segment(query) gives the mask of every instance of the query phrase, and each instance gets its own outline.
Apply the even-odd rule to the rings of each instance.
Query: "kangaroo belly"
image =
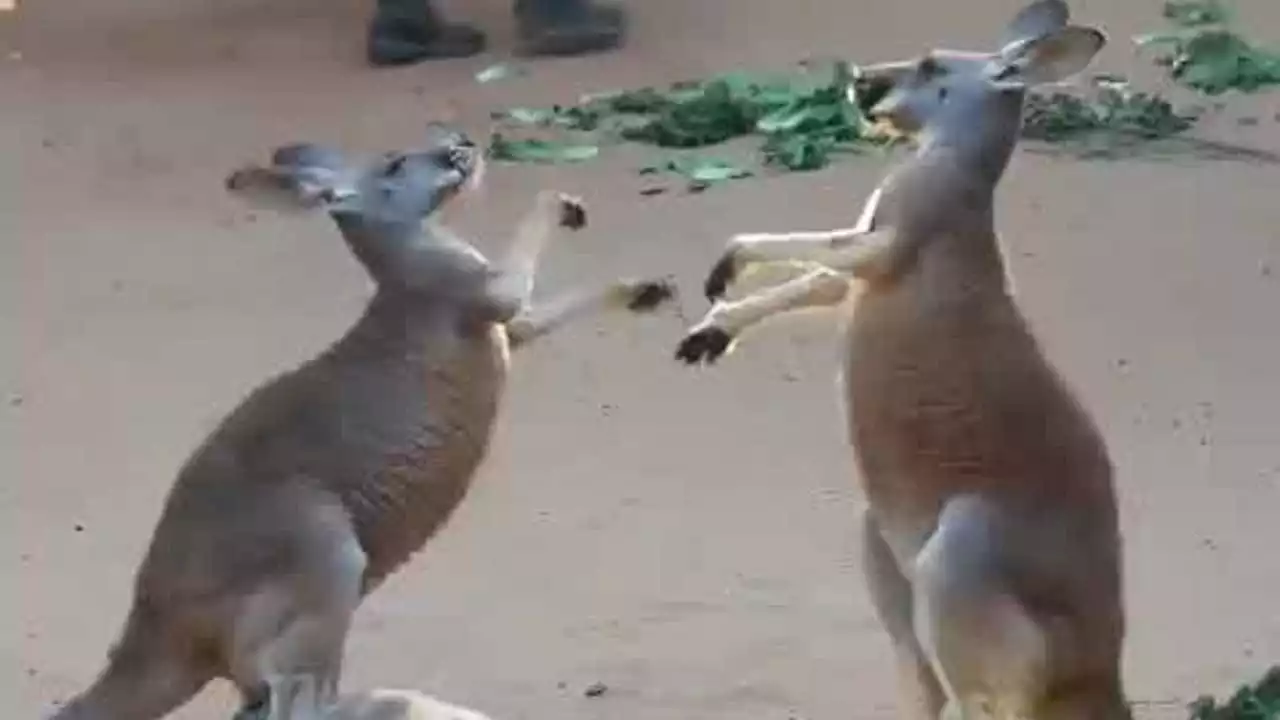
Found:
[[[138,593],[199,605],[277,573],[297,561],[299,519],[307,515],[306,503],[340,502],[367,557],[366,580],[371,587],[403,563],[442,526],[465,495],[487,450],[505,381],[508,360],[505,330],[494,324],[464,332],[431,334],[428,342],[344,341],[309,363],[260,387],[230,414],[184,466],[169,496],[137,580]]]
[[[473,477],[487,453],[505,381],[508,348],[503,330],[495,326],[491,333],[465,340],[449,350],[446,363],[439,355],[421,364],[415,377],[390,390],[379,408],[371,408],[380,419],[363,429],[364,439],[352,438],[353,463],[340,463],[347,473],[333,480],[352,518],[357,533],[368,558],[367,585],[374,586],[418,551],[443,526],[468,492]]]
[[[907,296],[868,294],[859,302],[849,329],[844,371],[849,435],[869,502],[904,537],[922,537],[931,532],[943,502],[959,492],[991,493],[1028,506],[1111,503],[1110,468],[1102,442],[1089,419],[1045,359],[1011,301],[958,303],[945,307],[921,307]]]

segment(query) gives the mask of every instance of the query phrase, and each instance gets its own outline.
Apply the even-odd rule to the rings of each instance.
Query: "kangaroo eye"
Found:
[[[385,172],[387,176],[397,175],[401,173],[407,160],[407,155],[403,154],[396,154],[388,162]]]
[[[945,74],[946,69],[938,60],[931,56],[925,56],[918,64],[917,69],[921,77],[926,80]]]

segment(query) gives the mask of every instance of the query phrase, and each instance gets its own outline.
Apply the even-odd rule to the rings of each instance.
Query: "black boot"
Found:
[[[439,16],[430,4],[431,0],[378,0],[376,13],[369,27],[367,54],[369,62],[376,66],[393,66],[410,64],[429,59],[466,57],[481,52],[486,46],[485,36],[477,29],[468,25],[449,23]]]
[[[515,10],[519,35],[519,53],[526,55],[543,55],[564,56],[600,52],[617,48],[625,40],[626,16],[620,7],[595,3],[591,0],[515,0]]]

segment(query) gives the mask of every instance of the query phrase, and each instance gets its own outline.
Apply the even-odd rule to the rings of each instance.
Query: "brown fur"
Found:
[[[805,275],[734,302],[718,302],[681,343],[676,355],[686,362],[714,362],[747,329],[778,313],[845,302],[849,279],[860,279],[863,286],[849,317],[843,377],[849,434],[868,504],[864,525],[864,569],[877,612],[895,647],[908,699],[925,718],[1036,718],[1040,720],[1126,720],[1129,715],[1120,676],[1124,634],[1121,541],[1110,459],[1098,428],[1043,352],[1013,296],[994,226],[994,193],[1016,143],[1026,86],[1078,72],[1106,41],[1097,30],[1069,25],[1062,0],[1036,0],[1010,24],[1002,51],[988,54],[935,51],[922,60],[865,67],[856,88],[868,113],[920,138],[921,149],[878,188],[856,226],[832,231],[737,235],[708,278],[707,291],[714,301],[750,263],[792,263],[809,269]]]
[[[377,290],[356,325],[319,356],[257,388],[211,433],[178,473],[135,579],[133,606],[106,668],[93,685],[56,715],[56,720],[153,720],[184,703],[214,677],[232,680],[245,698],[241,718],[288,720],[274,689],[293,680],[312,683],[321,705],[335,697],[349,620],[362,598],[411,557],[439,530],[465,496],[486,453],[506,378],[510,346],[527,343],[582,311],[620,307],[645,310],[671,295],[665,283],[618,280],[599,289],[568,294],[546,306],[529,304],[536,259],[547,236],[560,224],[580,227],[586,220],[576,200],[544,192],[520,226],[510,256],[496,268],[467,244],[434,226],[424,234],[420,222],[469,180],[472,172],[460,157],[473,146],[461,143],[444,149],[382,158],[356,176],[333,151],[306,145],[279,149],[271,166],[233,175],[227,186],[235,192],[268,192],[272,201],[310,208],[326,202],[352,250],[377,282]],[[310,720],[312,708],[299,708],[296,715]]]

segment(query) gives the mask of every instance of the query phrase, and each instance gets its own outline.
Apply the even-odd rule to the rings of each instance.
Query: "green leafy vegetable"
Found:
[[[545,126],[556,122],[557,116],[554,110],[537,108],[514,107],[501,112],[492,114],[493,120],[504,121],[514,124],[533,126]]]
[[[1177,28],[1172,32],[1140,36],[1134,39],[1140,47],[1158,48],[1157,63],[1168,67],[1171,75],[1177,82],[1208,95],[1218,95],[1233,90],[1249,93],[1274,85],[1280,85],[1280,50],[1256,47],[1229,28],[1230,14],[1218,0],[1184,0],[1166,3],[1164,15]]]
[[[559,163],[580,162],[593,159],[600,153],[597,145],[569,143],[530,138],[518,139],[509,139],[500,134],[496,133],[491,136],[487,155],[492,159],[499,161],[554,164]]]
[[[1061,92],[1030,95],[1024,117],[1023,137],[1050,142],[1064,142],[1102,133],[1129,138],[1152,140],[1174,136],[1191,128],[1197,119],[1194,114],[1177,112],[1168,101],[1150,94],[1132,90],[1127,84],[1109,79],[1095,85],[1092,91],[1084,95]]]
[[[522,70],[508,63],[498,63],[489,66],[480,71],[475,74],[475,80],[479,83],[484,84],[524,74]]]
[[[669,172],[682,176],[688,181],[688,187],[695,191],[703,190],[714,184],[751,177],[754,173],[734,163],[720,159],[694,156],[683,156],[668,160],[662,163],[641,168],[638,173],[645,175]]]
[[[1211,696],[1202,696],[1190,705],[1190,720],[1277,720],[1280,716],[1280,666],[1272,666],[1256,684],[1241,686],[1225,703],[1220,704]]]
[[[513,140],[497,134],[493,156],[515,162],[579,161],[596,157],[601,141],[618,140],[677,150],[704,149],[744,138],[756,139],[759,166],[777,172],[814,171],[828,166],[837,155],[887,149],[903,140],[882,135],[857,109],[852,70],[845,62],[835,62],[826,73],[808,68],[790,75],[769,75],[735,72],[658,87],[646,87],[585,97],[573,105],[538,108],[512,108],[492,116],[504,126],[559,133],[588,133],[594,144],[557,143],[547,140]],[[1134,91],[1119,76],[1100,76],[1090,88],[1080,91],[1031,94],[1023,128],[1024,137],[1047,142],[1085,157],[1104,155],[1122,146],[1133,154],[1145,143],[1182,134],[1193,126],[1198,116],[1178,110],[1158,95]],[[693,188],[750,176],[758,173],[721,161],[683,159],[645,168],[642,173],[669,172],[684,176]],[[1216,0],[1185,0],[1169,4],[1165,13],[1176,22],[1206,29],[1228,17]]]
[[[887,145],[887,139],[871,135],[869,125],[857,110],[851,98],[852,73],[846,64],[836,63],[826,78],[805,72],[798,77],[765,76],[739,72],[720,75],[703,80],[678,82],[664,89],[649,87],[589,97],[574,106],[536,110],[517,108],[494,115],[496,120],[524,126],[558,127],[567,130],[603,133],[628,141],[672,149],[704,148],[747,137],[761,138],[760,154],[763,165],[785,171],[815,170],[826,166],[834,153]],[[704,167],[699,178],[689,169],[665,168],[689,177],[693,183],[713,182],[745,176],[746,170]]]
[[[1163,16],[1175,25],[1182,27],[1194,27],[1217,24],[1224,24],[1230,21],[1231,15],[1227,8],[1217,0],[1172,0],[1166,2],[1163,11]]]

